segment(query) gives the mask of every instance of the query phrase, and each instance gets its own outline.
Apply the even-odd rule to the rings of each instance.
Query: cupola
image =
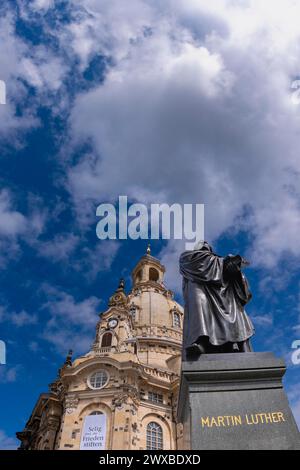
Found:
[[[133,286],[135,287],[141,284],[150,282],[155,283],[162,285],[165,271],[165,267],[161,264],[159,260],[151,255],[151,249],[149,244],[145,255],[143,256],[135,267],[132,273],[132,278]]]

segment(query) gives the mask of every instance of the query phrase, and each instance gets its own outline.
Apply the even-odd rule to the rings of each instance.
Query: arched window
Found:
[[[137,272],[136,277],[136,282],[141,282],[142,278],[142,271],[141,269]]]
[[[173,324],[174,328],[180,328],[181,324],[180,316],[179,313],[175,312],[173,314]]]
[[[157,282],[159,278],[159,274],[157,270],[156,269],[151,267],[149,270],[149,279],[150,281],[154,281]]]
[[[146,438],[146,442],[147,450],[162,450],[163,448],[163,433],[162,428],[158,423],[154,422],[150,422],[147,426]]]
[[[102,336],[101,347],[110,347],[112,343],[112,334],[109,332],[107,332]]]

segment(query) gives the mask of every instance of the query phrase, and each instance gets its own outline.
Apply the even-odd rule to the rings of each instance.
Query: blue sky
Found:
[[[0,9],[0,79],[6,82],[7,103],[0,106],[1,169],[0,182],[0,337],[7,345],[7,365],[0,365],[0,448],[16,447],[15,432],[22,429],[38,396],[54,378],[70,346],[77,356],[87,351],[92,343],[98,314],[106,308],[108,298],[117,286],[120,277],[124,277],[129,291],[131,270],[146,248],[146,241],[100,241],[96,236],[96,207],[103,202],[115,202],[123,193],[132,201],[146,203],[205,203],[205,237],[220,254],[239,252],[250,259],[252,266],[246,270],[254,297],[247,309],[256,327],[255,351],[271,351],[287,360],[288,368],[285,383],[296,418],[300,424],[300,367],[291,363],[291,342],[300,338],[299,277],[300,240],[299,159],[300,105],[291,98],[293,82],[299,77],[300,29],[298,23],[300,6],[292,0],[278,0],[273,2],[214,0],[209,2],[192,0],[134,0],[130,2],[85,0],[69,1],[42,0],[22,1],[2,1]],[[184,244],[173,240],[152,242],[152,251],[167,267],[167,285],[181,298],[177,261]]]

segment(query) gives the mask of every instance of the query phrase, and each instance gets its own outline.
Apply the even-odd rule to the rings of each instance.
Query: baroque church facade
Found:
[[[181,361],[183,309],[173,298],[173,293],[166,288],[163,281],[165,270],[160,261],[152,256],[149,247],[146,255],[142,257],[132,272],[132,290],[126,295],[122,279],[118,288],[109,300],[107,310],[101,314],[96,329],[95,341],[88,353],[72,361],[70,352],[56,379],[49,387],[49,392],[41,394],[23,431],[16,434],[21,443],[20,449],[33,450],[76,450],[80,449],[157,450],[162,449],[173,450],[182,448],[182,425],[176,422],[176,413]]]

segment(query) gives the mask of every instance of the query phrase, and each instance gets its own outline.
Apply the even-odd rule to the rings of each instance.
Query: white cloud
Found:
[[[26,88],[22,82],[21,60],[28,51],[28,47],[21,39],[17,37],[14,30],[15,24],[15,17],[11,14],[7,12],[0,19],[0,79],[4,81],[6,85],[6,104],[0,106],[0,135],[2,139],[7,139],[14,134],[14,144],[18,146],[21,134],[17,134],[16,131],[26,130],[33,126],[38,126],[38,119],[33,115],[31,108],[22,109],[23,113],[22,116],[16,114],[16,103],[22,102],[27,93]]]
[[[19,444],[15,437],[10,437],[6,435],[5,431],[0,429],[0,449],[3,450],[15,450],[18,448]]]
[[[94,337],[94,331],[91,330],[90,332],[84,331],[79,332],[78,328],[75,330],[68,328],[66,324],[63,326],[51,327],[44,331],[43,335],[43,339],[44,339],[54,346],[55,350],[63,356],[66,356],[68,350],[72,349],[75,351],[76,355],[85,353],[91,349],[92,344]]]
[[[15,326],[20,327],[30,325],[37,323],[38,319],[37,315],[33,314],[29,314],[25,311],[23,310],[18,313],[15,312],[10,314],[10,320]]]
[[[26,221],[25,217],[19,212],[12,209],[12,201],[10,193],[6,190],[2,190],[0,193],[0,236],[11,236],[13,237],[25,231]]]
[[[63,262],[66,269],[71,269],[81,273],[90,281],[93,281],[100,272],[110,269],[120,247],[120,242],[113,240],[98,241],[97,245],[92,249],[88,247],[83,236],[81,237],[72,233],[64,233],[56,235],[53,239],[47,241],[43,241],[39,239],[33,239],[32,244],[40,257],[46,258],[52,262]]]
[[[29,343],[29,347],[30,351],[35,352],[36,352],[40,349],[39,346],[38,342],[34,341],[32,341]]]
[[[44,241],[37,241],[35,245],[40,256],[47,258],[53,261],[63,261],[67,260],[76,248],[80,240],[78,236],[77,236],[72,233],[57,234],[52,240],[43,242]]]
[[[22,327],[24,326],[36,324],[38,320],[38,318],[36,314],[30,314],[25,311],[26,310],[21,310],[20,312],[10,311],[7,306],[0,306],[0,322],[8,322],[18,327]]]
[[[77,17],[69,33],[70,43],[81,59],[84,67],[97,52],[112,57],[113,66],[109,67],[104,83],[77,97],[71,117],[71,130],[74,143],[92,138],[95,153],[87,155],[69,171],[69,186],[79,211],[92,201],[100,202],[117,198],[120,193],[135,199],[146,193],[149,201],[156,202],[159,194],[160,202],[197,202],[206,204],[206,238],[212,240],[231,227],[245,229],[252,234],[256,252],[253,263],[272,268],[286,251],[295,256],[300,256],[299,163],[297,152],[300,128],[300,108],[292,104],[290,97],[292,78],[299,75],[300,29],[294,20],[300,15],[300,5],[293,1],[262,2],[258,1],[232,2],[227,1],[197,2],[193,1],[159,2],[135,2],[130,19],[119,2],[104,2],[100,7],[93,0],[79,2],[86,11]],[[250,215],[245,219],[240,219],[246,206]]]
[[[296,320],[297,324],[296,324],[292,327],[292,331],[295,331],[297,335],[298,333],[300,336],[300,291],[298,294],[298,303],[297,308],[298,318]],[[300,289],[300,284],[299,287]]]
[[[20,370],[20,365],[17,365],[13,367],[8,368],[6,365],[2,365],[0,369],[0,383],[4,384],[9,383],[15,382],[17,380],[18,374]]]
[[[76,262],[74,262],[74,267],[75,269],[84,273],[88,280],[93,280],[96,278],[97,274],[103,271],[109,271],[115,258],[117,255],[121,245],[119,242],[111,240],[105,240],[101,241],[99,240],[95,248],[91,249],[87,247],[82,248],[81,258]]]
[[[17,22],[20,18],[30,25],[33,17],[39,10],[43,13],[54,4],[49,0],[37,0],[26,4],[18,2],[18,14],[8,2],[2,6],[0,22],[0,79],[6,83],[6,104],[0,106],[0,135],[2,140],[6,139],[17,148],[24,144],[24,138],[25,132],[40,125],[40,121],[36,111],[41,104],[48,107],[53,115],[64,110],[67,104],[67,95],[64,81],[70,65],[64,54],[54,53],[48,43],[39,45],[30,42],[28,38],[17,33]],[[52,34],[48,28],[46,34],[50,34],[48,38],[51,42]],[[29,87],[34,88],[35,92],[31,94]],[[46,26],[40,19],[39,26]]]
[[[296,421],[300,432],[300,399],[292,405],[292,410]]]
[[[95,321],[97,321],[97,317],[96,308],[100,300],[93,296],[78,302],[74,298],[73,296],[56,288],[46,284],[43,287],[44,292],[47,293],[49,300],[43,305],[43,309],[47,309],[52,315],[50,322],[54,324],[57,319],[61,318],[68,323],[80,326],[84,326],[95,325]]]
[[[93,204],[116,199],[119,194],[126,194],[133,199],[155,202],[197,202],[206,204],[206,238],[212,241],[231,227],[246,229],[252,236],[256,254],[252,262],[272,269],[287,251],[295,257],[300,255],[299,177],[298,138],[300,127],[300,107],[293,105],[290,96],[292,80],[299,75],[300,33],[297,20],[300,10],[299,2],[278,0],[273,2],[214,0],[208,2],[191,0],[159,1],[133,0],[128,4],[115,0],[82,0],[69,2],[70,22],[55,21],[55,33],[60,45],[55,54],[43,45],[30,47],[13,33],[14,15],[6,14],[2,44],[6,53],[0,54],[6,79],[10,82],[14,96],[18,98],[27,95],[22,80],[34,87],[39,97],[57,114],[71,102],[65,91],[64,79],[78,58],[83,72],[96,56],[105,55],[109,62],[104,82],[77,96],[70,117],[72,145],[90,138],[95,148],[72,167],[67,167],[68,183],[81,222],[89,223]],[[50,0],[37,0],[19,8],[24,21],[36,21],[39,10],[44,11],[54,6]],[[4,129],[8,127],[11,117],[16,125],[12,106],[1,106],[0,113],[12,113],[3,117]],[[43,26],[51,38],[54,31],[45,19],[41,18]],[[242,219],[246,206],[250,215]]]
[[[31,3],[30,7],[34,10],[47,10],[53,7],[54,5],[54,0],[33,0]]]
[[[49,313],[50,317],[43,332],[42,337],[54,345],[57,350],[63,354],[70,348],[76,350],[76,354],[84,352],[91,347],[96,324],[98,319],[97,313],[97,309],[99,305],[99,299],[93,296],[80,301],[78,301],[71,295],[45,283],[43,289],[49,300],[43,305],[42,310]]]
[[[20,256],[21,252],[19,244],[14,240],[2,239],[0,237],[0,269],[4,269],[11,260],[16,260]]]
[[[288,392],[288,396],[291,407],[296,421],[299,429],[300,431],[300,385],[299,383],[295,383],[289,388]]]
[[[115,0],[104,0],[100,3],[96,0],[82,0],[84,1],[71,0],[73,12],[73,21],[62,31],[60,37],[63,42],[64,48],[70,48],[72,54],[76,54],[80,60],[83,71],[88,66],[89,62],[94,55],[98,53],[109,56],[112,55],[119,60],[125,57],[130,50],[129,39],[134,40],[138,40],[140,34],[143,29],[149,22],[156,20],[152,6],[148,2],[137,0],[132,0],[126,3]]]
[[[259,314],[252,314],[251,316],[251,320],[253,321],[255,328],[256,326],[263,327],[267,327],[267,328],[273,325],[273,315],[271,314],[263,314],[265,315]]]
[[[39,51],[35,51],[34,59],[25,57],[25,58],[21,60],[21,66],[24,71],[24,77],[30,85],[42,90],[49,92],[49,90],[58,90],[61,86],[65,68],[63,62],[58,58],[49,56],[49,54],[46,49],[40,47]]]
[[[28,229],[28,220],[19,212],[14,210],[11,195],[7,190],[2,190],[0,193],[0,268],[4,268],[9,261],[19,256],[20,252],[18,241],[18,237],[25,235],[25,234]]]
[[[34,244],[37,238],[43,230],[45,223],[46,212],[39,205],[37,201],[29,197],[28,208],[29,215],[25,215],[15,209],[15,195],[7,189],[2,189],[0,192],[0,268],[4,268],[11,259],[16,259],[20,254],[20,249],[19,242],[21,238],[30,244]]]

